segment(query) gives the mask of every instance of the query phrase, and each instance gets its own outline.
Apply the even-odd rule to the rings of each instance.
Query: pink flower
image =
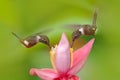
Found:
[[[37,69],[33,68],[30,70],[30,74],[35,76],[39,76],[38,77],[43,79],[44,80],[80,80],[79,77],[78,77],[74,74],[77,74],[83,66],[84,65],[91,50],[92,46],[94,42],[94,39],[92,39],[86,44],[81,48],[75,51],[73,52],[75,53],[72,53],[73,51],[72,47],[71,49],[68,41],[68,39],[66,37],[65,32],[64,34],[63,32],[62,37],[57,47],[57,44],[53,49],[53,46],[50,52],[50,56],[52,65],[53,65],[53,69],[47,69],[49,68],[41,69]]]

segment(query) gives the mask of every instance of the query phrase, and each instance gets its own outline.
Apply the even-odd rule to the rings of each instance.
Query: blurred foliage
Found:
[[[27,49],[21,46],[19,42],[10,32],[14,32],[18,34],[23,38],[29,35],[40,31],[46,29],[53,29],[50,33],[46,33],[50,39],[52,45],[57,44],[60,38],[62,32],[66,32],[69,37],[70,40],[70,36],[72,32],[73,31],[65,28],[63,27],[67,24],[91,24],[94,10],[96,7],[99,9],[98,14],[97,24],[98,26],[98,31],[94,38],[96,38],[94,46],[91,53],[85,66],[78,75],[81,77],[81,80],[120,80],[119,76],[120,72],[120,57],[119,59],[120,53],[120,26],[119,21],[120,17],[119,4],[119,0],[86,0],[0,0],[0,54],[0,80],[39,80],[39,78],[35,77],[29,75],[29,70],[34,67],[39,68],[51,67],[51,64],[49,58],[49,50],[45,45],[41,44],[41,43],[33,47],[34,48]],[[90,39],[85,37],[85,41],[86,40]]]

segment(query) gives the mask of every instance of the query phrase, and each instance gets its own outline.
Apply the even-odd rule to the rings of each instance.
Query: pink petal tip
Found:
[[[70,46],[67,38],[65,34],[66,33],[63,33],[60,41],[58,46],[56,50],[56,67],[59,73],[65,73],[69,70],[70,66]]]
[[[74,52],[73,65],[70,71],[69,70],[69,74],[76,74],[78,71],[79,73],[79,71],[84,65],[90,52],[92,48],[92,46],[94,42],[95,39],[94,38],[92,39],[86,44],[81,48],[77,50]]]
[[[30,71],[30,75],[35,76],[37,76],[42,79],[47,80],[52,80],[57,77],[58,77],[58,74],[56,73],[55,72],[53,69],[38,69],[32,68]]]

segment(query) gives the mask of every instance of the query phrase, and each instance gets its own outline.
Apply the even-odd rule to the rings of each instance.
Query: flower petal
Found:
[[[58,77],[58,74],[53,71],[55,70],[51,69],[37,69],[33,68],[30,70],[30,74],[34,76],[37,76],[42,79],[47,80],[53,80],[53,79]]]
[[[56,62],[56,68],[59,73],[65,73],[69,70],[70,66],[70,46],[67,38],[64,32],[62,35],[62,37],[60,41],[58,47],[57,45],[56,54],[56,60],[55,58]]]
[[[89,54],[91,50],[92,46],[94,42],[94,38],[92,39],[86,44],[81,48],[76,51],[75,51],[73,55],[74,55],[73,58],[73,65],[69,72],[67,73],[69,74],[73,74],[73,75],[77,73],[83,66],[84,65]]]

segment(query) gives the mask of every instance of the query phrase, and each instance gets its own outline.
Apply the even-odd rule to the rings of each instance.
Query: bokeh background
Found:
[[[120,13],[119,9],[120,5],[120,1],[118,0],[0,0],[0,80],[39,80],[39,78],[32,76],[29,75],[29,72],[30,68],[34,67],[39,68],[51,67],[51,64],[49,58],[49,51],[48,47],[42,44],[41,43],[29,49],[26,48],[22,46],[21,45],[17,39],[11,34],[11,32],[15,32],[16,33],[23,38],[27,37],[31,34],[38,32],[45,29],[52,29],[52,31],[46,34],[50,38],[51,44],[56,44],[59,40],[62,32],[66,32],[70,39],[71,38],[70,36],[72,32],[72,30],[65,28],[64,27],[65,24],[91,24],[94,10],[96,8],[98,8],[98,17],[97,22],[98,30],[96,35],[95,36],[96,39],[91,53],[84,68],[80,71],[78,75],[81,79],[82,80],[120,80],[120,76],[119,78],[120,72]],[[84,40],[86,41],[90,39],[85,37]]]

